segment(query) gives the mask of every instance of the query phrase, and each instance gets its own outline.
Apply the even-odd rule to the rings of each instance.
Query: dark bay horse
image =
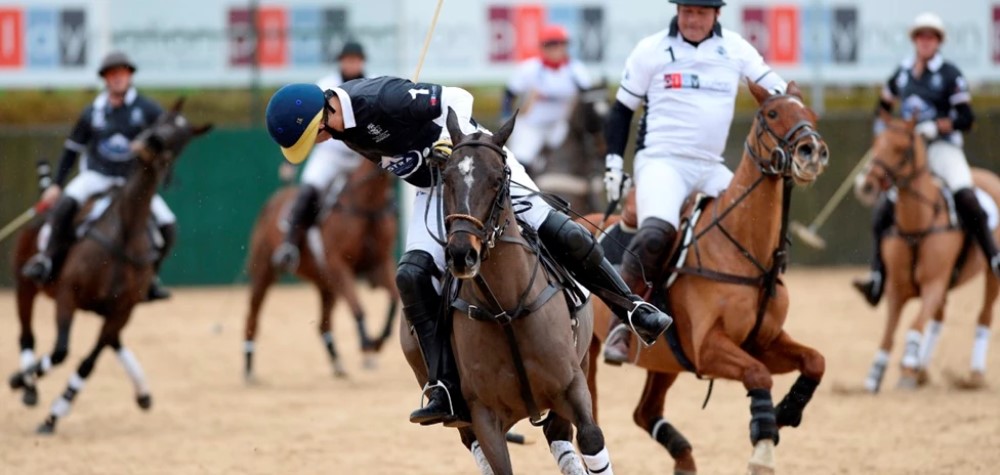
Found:
[[[184,100],[178,100],[174,107],[133,140],[132,148],[137,158],[136,168],[120,189],[113,191],[111,205],[91,226],[82,239],[69,250],[58,276],[50,283],[40,286],[16,273],[17,299],[23,339],[31,334],[30,326],[34,298],[40,290],[53,298],[56,304],[57,339],[53,351],[9,377],[9,385],[16,390],[32,391],[37,380],[68,357],[71,322],[77,309],[93,311],[105,319],[96,344],[71,377],[66,391],[54,402],[49,415],[38,429],[38,433],[53,433],[58,419],[69,414],[72,401],[82,389],[104,347],[113,348],[135,386],[138,406],[149,410],[152,401],[142,368],[133,353],[122,342],[121,332],[128,322],[136,305],[144,300],[146,291],[153,277],[154,248],[147,232],[151,201],[161,180],[191,139],[208,131],[211,125],[192,126],[180,113]],[[38,227],[32,227],[21,233],[15,257],[15,269],[20,269],[35,251]]]
[[[580,90],[569,118],[569,130],[563,143],[557,148],[543,151],[545,158],[542,169],[534,179],[541,190],[556,194],[568,201],[572,209],[583,214],[601,209],[604,189],[602,179],[604,171],[604,159],[606,147],[604,141],[604,126],[610,109],[609,100],[609,89],[604,81],[588,89]]]
[[[790,82],[786,95],[773,95],[752,83],[749,88],[760,106],[745,144],[742,160],[728,189],[704,206],[703,217],[695,223],[688,252],[675,266],[677,276],[672,285],[654,282],[654,299],[667,300],[675,322],[664,342],[644,349],[633,340],[630,359],[648,371],[645,388],[633,415],[634,422],[665,448],[675,460],[675,473],[688,475],[697,472],[690,442],[662,416],[666,394],[681,372],[689,371],[704,377],[741,381],[751,397],[750,440],[754,449],[749,462],[749,474],[774,474],[774,449],[779,437],[778,428],[800,425],[803,410],[825,372],[825,360],[819,352],[793,340],[782,328],[787,316],[789,296],[779,277],[784,268],[788,205],[793,185],[812,184],[825,168],[829,150],[815,129],[816,116],[803,103],[798,87]],[[595,333],[590,352],[590,383],[596,402],[596,371],[600,342],[606,338],[610,313],[604,305],[595,304]],[[797,370],[801,373],[788,395],[776,406],[772,403],[772,376]],[[602,216],[592,215],[592,221],[598,222]],[[690,208],[681,216],[690,217]]]
[[[539,411],[550,411],[544,422],[545,434],[562,473],[612,473],[602,433],[592,418],[592,407],[586,381],[585,358],[592,329],[592,316],[588,302],[578,313],[574,324],[568,303],[559,292],[553,292],[548,268],[540,262],[540,250],[534,240],[518,229],[510,197],[511,183],[503,146],[512,131],[515,119],[506,122],[493,136],[480,132],[466,136],[460,131],[454,111],[449,111],[447,124],[455,149],[444,168],[442,194],[447,234],[446,255],[450,274],[460,282],[450,322],[454,352],[458,363],[462,394],[468,403],[473,425],[460,429],[463,441],[472,451],[483,474],[507,475],[513,473],[504,435],[517,421],[528,418],[539,424]],[[410,332],[400,332],[407,359],[421,383],[426,382],[426,367]],[[583,462],[571,444],[574,424]],[[600,459],[601,466],[585,472],[584,463],[596,465]]]
[[[978,317],[978,327],[989,330],[993,316],[993,308],[1000,290],[1000,282],[992,272],[988,271],[985,258],[951,218],[948,204],[939,184],[928,169],[927,144],[914,130],[915,123],[883,114],[882,119],[888,126],[876,137],[872,150],[873,160],[867,168],[859,185],[867,191],[882,190],[893,187],[898,191],[895,206],[895,224],[881,244],[886,271],[885,297],[888,303],[888,314],[878,353],[866,380],[865,389],[873,394],[880,389],[903,307],[908,300],[920,298],[920,310],[906,335],[906,346],[902,360],[901,388],[911,389],[927,382],[927,369],[937,340],[925,339],[923,333],[928,321],[943,322],[948,290],[967,282],[985,270],[985,290],[981,310]],[[968,376],[958,378],[953,381],[960,388],[975,389],[985,387],[985,359],[989,338],[977,338],[972,369]],[[992,172],[973,168],[973,184],[989,195],[996,203],[1000,203],[1000,178]],[[993,230],[995,239],[1000,239],[1000,231]]]
[[[373,354],[380,350],[391,331],[399,297],[395,282],[395,262],[393,254],[397,230],[393,188],[389,175],[367,160],[362,160],[336,198],[336,203],[318,219],[319,223],[307,232],[306,241],[295,275],[314,284],[320,295],[319,332],[337,376],[347,375],[338,357],[332,332],[331,319],[332,311],[338,296],[345,299],[356,321],[366,367],[374,366]],[[252,382],[254,347],[261,307],[267,292],[281,274],[271,260],[275,248],[283,241],[282,223],[297,192],[296,187],[287,187],[275,193],[261,211],[251,237],[248,267],[251,283],[250,303],[245,325],[245,377]],[[364,277],[374,287],[381,287],[389,293],[390,306],[384,329],[375,340],[370,339],[365,328],[365,314],[355,287],[357,277]]]

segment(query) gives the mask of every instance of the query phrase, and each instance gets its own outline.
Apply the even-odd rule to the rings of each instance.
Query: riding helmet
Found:
[[[285,158],[290,162],[296,164],[302,162],[308,155],[315,143],[316,137],[320,128],[326,99],[323,90],[315,84],[295,83],[280,88],[270,99],[265,112],[267,130],[274,141],[278,143]]]
[[[670,0],[670,2],[679,5],[695,6],[710,7],[715,7],[717,8],[725,6],[727,4],[722,0]]]
[[[355,41],[347,41],[344,45],[338,57],[338,60],[342,59],[347,56],[356,56],[362,60],[366,59],[365,53],[362,45]]]
[[[941,18],[936,14],[929,12],[925,12],[916,17],[909,31],[911,40],[919,30],[930,30],[935,32],[939,37],[942,43],[944,41],[946,36],[944,24]]]
[[[124,66],[134,73],[137,69],[135,65],[125,53],[120,51],[113,51],[106,55],[102,61],[98,73],[102,78],[106,72],[112,68]]]

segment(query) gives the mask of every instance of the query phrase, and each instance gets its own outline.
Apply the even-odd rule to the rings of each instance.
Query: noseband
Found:
[[[781,137],[769,126],[764,114],[765,106],[770,102],[790,97],[789,95],[777,95],[767,98],[756,113],[755,122],[759,125],[755,137],[755,141],[758,148],[762,146],[761,139],[765,134],[773,138],[778,145],[768,152],[761,154],[751,146],[749,139],[744,144],[746,152],[753,158],[764,175],[790,177],[792,169],[792,157],[795,150],[803,140],[811,138],[823,139],[808,120],[800,120]],[[762,155],[770,156],[769,160],[765,160]]]
[[[904,158],[902,162],[895,166],[890,165],[876,156],[872,158],[872,164],[880,168],[884,171],[891,182],[899,189],[908,189],[915,178],[927,171],[927,166],[921,167],[916,167],[915,147],[916,149],[916,138],[911,135],[910,144],[903,153]],[[902,173],[905,168],[912,165],[913,171],[905,175]]]
[[[453,147],[452,154],[464,147],[484,147],[496,152],[503,163],[503,178],[501,186],[492,203],[485,222],[472,215],[461,213],[455,213],[447,215],[444,220],[449,239],[454,234],[463,233],[472,235],[480,239],[489,250],[495,246],[498,237],[502,236],[509,222],[506,218],[501,224],[499,220],[510,192],[510,179],[511,173],[510,169],[506,164],[506,152],[499,146],[489,141],[477,140],[471,140],[459,144]],[[457,221],[464,221],[470,223],[474,229],[454,228],[450,225]]]

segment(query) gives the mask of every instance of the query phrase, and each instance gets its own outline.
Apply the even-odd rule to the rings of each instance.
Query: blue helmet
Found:
[[[271,98],[266,109],[266,124],[268,132],[274,141],[278,143],[284,156],[289,162],[297,164],[303,161],[314,146],[322,121],[326,98],[323,90],[315,84],[297,83],[287,85],[279,89]]]
[[[670,0],[670,3],[673,3],[679,5],[700,6],[705,7],[714,7],[718,8],[726,5],[726,3],[722,0]]]

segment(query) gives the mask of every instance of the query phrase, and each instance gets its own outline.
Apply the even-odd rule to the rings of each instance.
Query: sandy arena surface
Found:
[[[337,339],[350,377],[335,379],[317,333],[318,299],[310,287],[297,285],[277,288],[265,305],[257,358],[258,386],[246,387],[242,377],[242,333],[247,294],[246,288],[176,289],[173,301],[140,307],[123,337],[143,364],[153,391],[153,410],[143,414],[134,403],[132,386],[112,352],[105,352],[67,419],[62,420],[54,437],[35,436],[34,431],[82,357],[94,343],[100,321],[90,314],[79,314],[74,324],[70,359],[40,382],[41,402],[34,408],[23,408],[19,394],[0,390],[0,474],[247,474],[328,473],[397,474],[401,473],[440,474],[477,473],[473,461],[453,430],[413,426],[405,420],[418,401],[418,391],[394,336],[373,372],[362,369],[353,322],[339,305],[335,316]],[[983,285],[978,279],[952,296],[930,386],[914,393],[895,391],[902,332],[898,336],[885,391],[879,396],[840,394],[833,387],[860,388],[883,326],[884,310],[871,310],[850,290],[849,279],[858,269],[794,270],[787,278],[793,300],[788,329],[794,337],[819,349],[827,358],[827,374],[799,429],[784,429],[776,454],[780,474],[832,474],[997,473],[1000,457],[1000,352],[995,347],[989,356],[988,390],[967,393],[948,387],[942,375],[947,368],[965,372]],[[750,448],[748,437],[749,402],[740,384],[720,381],[706,411],[700,409],[707,385],[684,375],[669,394],[666,416],[692,441],[701,474],[743,473]],[[644,372],[634,368],[618,369],[600,365],[602,424],[617,474],[672,473],[672,462],[666,452],[630,421],[643,384]],[[17,323],[11,291],[0,292],[0,367],[5,379],[17,366]],[[510,447],[516,473],[558,473],[539,429],[518,426],[541,443]],[[54,338],[52,303],[40,299],[35,327],[40,350],[49,351]],[[385,297],[365,291],[373,332],[384,312]],[[776,378],[776,402],[793,382],[793,375]]]

